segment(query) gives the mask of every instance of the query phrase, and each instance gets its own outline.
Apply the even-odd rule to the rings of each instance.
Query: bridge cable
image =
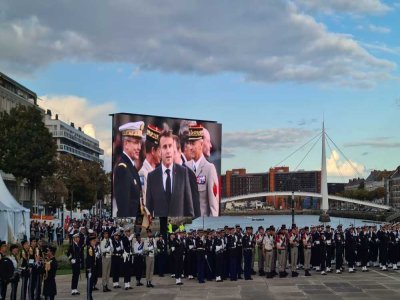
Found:
[[[352,168],[358,175],[361,178],[364,176],[356,169],[352,163],[336,144],[330,137],[327,133],[325,133],[328,138],[333,144],[337,149],[344,157]]]
[[[322,132],[319,132],[318,134],[313,137],[308,141],[304,144],[298,148],[286,157],[273,167],[281,166],[280,165],[296,153],[306,146],[315,139],[315,138],[320,137],[322,136]]]
[[[346,180],[345,179],[343,175],[340,170],[340,169],[337,164],[336,160],[333,157],[333,159],[335,163],[336,170],[337,170],[343,183],[345,183]],[[329,142],[329,140],[326,140],[329,150],[330,148],[331,153],[333,153],[333,150]]]
[[[322,133],[318,139],[317,139],[309,150],[297,166],[296,165],[295,171],[297,171],[299,166],[302,164],[305,159],[314,148],[317,143],[318,143],[322,136]]]

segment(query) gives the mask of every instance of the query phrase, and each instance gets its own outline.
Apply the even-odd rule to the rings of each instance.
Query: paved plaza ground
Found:
[[[304,272],[300,271],[300,276],[296,278],[277,278],[269,279],[255,275],[253,281],[238,280],[237,282],[225,281],[221,283],[211,282],[200,284],[195,280],[183,279],[184,285],[176,287],[174,279],[169,276],[161,278],[155,275],[153,282],[156,288],[136,287],[134,278],[132,281],[133,290],[118,289],[108,293],[97,291],[93,293],[94,300],[109,299],[119,300],[126,299],[154,299],[159,300],[182,299],[297,299],[322,299],[326,300],[349,299],[400,299],[400,271],[393,271],[383,272],[376,268],[372,268],[368,273],[358,272],[351,274],[345,272],[339,275],[332,273],[325,276],[312,272],[312,277],[304,277]],[[80,296],[70,296],[70,283],[71,275],[58,275],[57,280],[58,295],[55,299],[86,299],[86,283],[82,276],[79,285]],[[123,287],[123,278],[120,283]]]

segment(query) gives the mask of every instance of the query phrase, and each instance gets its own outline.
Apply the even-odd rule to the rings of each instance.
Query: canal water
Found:
[[[191,224],[186,225],[186,229],[198,229],[202,228],[207,229],[215,229],[222,228],[226,225],[231,226],[238,224],[243,228],[246,226],[253,226],[255,231],[259,226],[268,227],[272,225],[279,229],[284,223],[288,229],[291,227],[291,215],[258,215],[256,216],[229,216],[196,218]],[[380,225],[376,221],[334,217],[330,217],[331,221],[330,223],[324,223],[336,228],[339,224],[343,224],[344,228],[348,227],[352,224],[357,227],[365,225]],[[299,215],[295,217],[295,224],[300,227],[323,224],[319,222],[319,215]]]

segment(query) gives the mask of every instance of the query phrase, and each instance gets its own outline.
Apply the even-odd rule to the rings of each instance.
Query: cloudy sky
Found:
[[[111,120],[108,114],[114,112],[127,112],[215,120],[223,124],[223,170],[245,166],[250,172],[262,172],[277,164],[307,141],[312,141],[283,163],[294,169],[319,169],[321,162],[320,142],[310,151],[324,119],[328,133],[340,150],[327,146],[328,165],[330,180],[341,182],[340,174],[346,177],[365,175],[372,169],[393,169],[400,164],[400,93],[399,89],[400,35],[398,29],[400,14],[400,1],[366,0],[244,0],[199,1],[183,0],[136,1],[132,0],[41,1],[3,0],[0,4],[0,70],[37,93],[40,97],[39,104],[51,109],[67,122],[71,121],[99,139],[105,151],[105,168],[110,169],[111,136]],[[344,155],[352,162],[352,166],[346,163]]]

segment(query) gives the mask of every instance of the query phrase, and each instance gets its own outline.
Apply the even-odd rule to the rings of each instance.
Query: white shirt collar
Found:
[[[170,164],[172,165],[168,168],[162,163],[161,165],[162,169],[162,173],[165,174],[166,169],[170,169],[171,171],[170,175],[171,173],[172,175],[173,164]]]
[[[197,161],[196,162],[193,158],[193,163],[196,169],[197,170],[198,170],[200,163],[202,160],[204,156],[203,153]]]

